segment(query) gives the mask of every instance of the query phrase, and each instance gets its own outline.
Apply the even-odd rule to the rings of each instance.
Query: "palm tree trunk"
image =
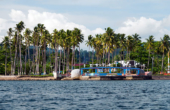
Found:
[[[67,59],[66,57],[67,60],[66,65],[66,70],[68,74],[69,66],[69,54],[68,50],[69,52],[69,47],[67,47],[67,52],[66,50],[67,56],[66,54]]]
[[[13,68],[12,57],[11,52],[12,54],[11,49],[11,37],[10,35],[9,42],[10,50],[10,54],[11,66],[11,76],[13,73]]]
[[[107,52],[105,50],[105,68],[107,65],[106,64]],[[104,72],[106,72],[106,69],[104,69]]]
[[[64,69],[65,71],[65,48],[63,48],[64,54],[63,67],[63,74],[65,74]]]
[[[99,59],[99,64],[101,64],[101,56]]]
[[[130,59],[130,50],[129,52],[129,61]]]
[[[90,45],[89,47],[89,64],[90,62]]]
[[[72,58],[71,67],[71,71],[73,68],[73,57],[74,51],[73,53],[74,49],[74,47],[73,45],[72,52]]]
[[[80,43],[79,46],[79,70],[80,68],[80,62],[81,64],[80,57]]]
[[[148,65],[147,72],[149,68],[149,64],[150,54],[150,49],[149,47],[149,52],[148,61]]]
[[[58,77],[58,69],[57,71],[58,67],[58,43],[56,48],[56,45],[55,48],[55,71]]]
[[[129,56],[128,58],[129,54],[128,53],[129,53],[128,50],[129,52],[128,48],[127,46],[127,59],[128,60]]]
[[[20,73],[19,73],[21,76],[22,68],[22,63],[21,56],[22,58],[21,53],[21,37],[19,37],[19,48],[20,60]]]
[[[162,62],[162,69],[161,69],[163,73],[163,69],[164,57],[164,49],[163,51]]]
[[[19,65],[19,55],[17,55],[17,59],[18,71],[18,76],[20,72]]]
[[[42,72],[45,72],[43,71],[44,67],[43,65],[44,63],[44,48],[40,49],[40,57],[41,55],[40,60],[40,64],[42,64]],[[42,57],[42,61],[41,59]]]
[[[93,48],[92,50],[92,68],[93,66]]]
[[[17,49],[18,45],[17,47],[18,41],[18,31],[17,34],[17,38],[15,44],[15,56],[13,64],[14,62],[13,72],[13,76],[15,73],[16,65],[17,53]]]
[[[51,67],[51,58],[50,51],[51,49],[49,44],[49,55],[50,65]],[[52,72],[52,71],[51,70],[51,72]]]
[[[73,46],[72,55],[72,70],[74,68],[75,69],[75,67],[74,67],[75,65],[74,59],[75,51],[74,53],[75,49],[75,46]],[[74,61],[74,65],[73,64]]]
[[[7,68],[6,70],[7,64],[7,52],[4,54],[6,54],[5,59],[5,77],[7,74]]]
[[[35,74],[35,46],[34,44],[33,52],[33,56],[32,67],[33,74]]]
[[[39,49],[37,45],[36,48],[36,73],[38,76],[39,72],[39,57],[38,59],[39,55]]]
[[[105,52],[104,51],[104,47],[103,49],[103,57],[102,64],[104,63],[104,56]],[[103,66],[104,65],[102,65],[102,66]]]
[[[110,62],[110,44],[109,42],[109,47],[108,58],[108,65]]]
[[[29,69],[30,67],[29,73],[31,73],[31,68],[30,59],[31,61],[30,57],[30,53],[29,50],[30,52],[29,46],[31,45],[28,45],[28,57],[29,61],[28,59],[29,63]]]
[[[75,67],[75,63],[77,63],[77,61],[76,56],[77,58],[76,53],[74,48],[74,69]],[[75,59],[76,59],[76,60],[75,61]]]
[[[99,61],[98,60],[98,54],[97,57],[97,63],[96,61],[97,65]]]
[[[114,58],[113,60],[114,54],[113,53],[114,53],[113,51],[112,55],[112,64],[113,62]]]
[[[44,74],[46,74],[46,43],[44,43],[44,60],[43,58],[44,61],[43,62]]]
[[[121,61],[122,59],[122,57],[124,61],[125,57],[124,59],[124,51],[121,51],[121,58],[122,56]]]
[[[27,51],[27,47],[26,45],[25,54],[25,73],[24,73],[26,76],[26,63]]]
[[[60,54],[59,65],[59,74],[60,72],[61,60],[62,56],[61,58],[61,48],[60,50]]]

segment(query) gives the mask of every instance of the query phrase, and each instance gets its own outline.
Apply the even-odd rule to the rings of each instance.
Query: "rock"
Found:
[[[54,71],[53,70],[53,75],[56,80],[57,78],[57,73]]]
[[[77,77],[75,78],[80,77],[80,69],[75,69],[71,71],[71,78],[74,78]]]

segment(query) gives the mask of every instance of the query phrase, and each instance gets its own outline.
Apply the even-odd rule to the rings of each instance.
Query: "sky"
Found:
[[[127,35],[125,36],[132,35],[138,33],[144,42],[151,34],[155,37],[155,40],[159,40],[166,34],[170,34],[170,16],[169,9],[170,11],[169,3],[170,5],[170,0],[0,0],[0,43],[3,39],[3,37],[7,35],[7,32],[10,27],[14,28],[21,20],[24,21],[26,28],[30,28],[32,30],[39,23],[44,24],[47,29],[51,32],[55,29],[59,30],[64,28],[64,30],[77,28],[81,29],[84,36],[85,42],[90,34],[94,36],[97,34],[101,34],[105,32],[104,28],[110,27],[117,33],[123,33]],[[88,48],[84,43],[80,44],[82,49],[87,50]]]

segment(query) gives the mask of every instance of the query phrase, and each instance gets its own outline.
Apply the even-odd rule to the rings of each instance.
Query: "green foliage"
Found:
[[[26,28],[24,33],[22,32],[25,27],[23,20],[17,24],[16,23],[15,31],[11,28],[7,31],[8,36],[5,36],[0,46],[0,74],[3,75],[5,74],[5,58],[7,58],[7,66],[6,70],[7,74],[11,74],[11,65],[16,65],[14,74],[19,74],[19,68],[22,64],[22,71],[26,70],[27,75],[32,74],[28,72],[35,70],[37,66],[39,66],[39,72],[40,74],[44,72],[51,73],[54,69],[55,62],[55,49],[59,49],[59,47],[62,47],[61,57],[59,51],[57,56],[61,59],[67,61],[68,57],[69,58],[68,62],[61,63],[61,71],[63,71],[63,64],[69,63],[69,67],[72,63],[72,57],[75,58],[75,63],[78,64],[79,62],[83,63],[87,63],[86,67],[90,67],[89,63],[97,64],[106,62],[107,64],[113,61],[125,60],[126,61],[131,60],[135,60],[146,66],[148,70],[152,70],[152,57],[154,57],[153,65],[153,69],[154,73],[158,73],[162,70],[163,72],[167,70],[167,65],[168,54],[167,54],[170,50],[169,35],[163,35],[160,41],[154,41],[154,36],[150,36],[145,40],[148,42],[142,42],[140,37],[136,32],[135,34],[126,36],[125,34],[115,33],[113,29],[109,27],[105,29],[105,33],[101,34],[96,34],[95,36],[89,35],[86,44],[92,51],[82,50],[78,51],[77,46],[79,49],[81,43],[84,41],[84,36],[79,28],[75,28],[72,30],[66,30],[62,29],[60,30],[54,29],[53,33],[49,33],[44,24],[37,24],[33,30]],[[121,64],[117,64],[117,67],[121,67]],[[66,53],[66,57],[64,59],[64,53]],[[66,73],[66,68],[64,68],[64,73]],[[90,72],[94,72],[94,68],[93,70],[89,70]],[[76,66],[75,69],[79,68],[79,66]],[[30,45],[34,45],[31,49]],[[82,65],[80,68],[85,68]],[[27,66],[25,68],[25,61]],[[49,50],[49,46],[51,51],[46,51]],[[21,49],[21,55],[19,54]],[[116,66],[114,63],[112,66]],[[94,64],[93,67],[97,67]],[[38,65],[38,60],[40,65]],[[35,47],[39,47],[35,49]],[[46,64],[46,66],[42,66]],[[51,69],[51,65],[53,66]],[[25,60],[26,56],[26,62]]]

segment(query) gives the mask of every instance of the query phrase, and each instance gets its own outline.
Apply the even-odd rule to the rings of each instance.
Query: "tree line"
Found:
[[[79,28],[75,28],[72,30],[66,30],[62,29],[60,30],[54,29],[52,33],[49,32],[44,25],[40,23],[35,26],[33,30],[26,28],[24,22],[22,21],[15,25],[15,29],[9,28],[6,36],[3,38],[2,45],[0,50],[0,54],[2,54],[6,57],[1,57],[0,61],[2,60],[6,63],[1,63],[0,68],[5,68],[5,75],[7,75],[7,69],[10,67],[8,74],[15,75],[13,74],[23,75],[31,73],[36,74],[40,74],[40,68],[43,73],[46,73],[47,63],[48,62],[54,71],[58,73],[59,70],[62,66],[63,74],[69,70],[76,68],[75,64],[77,60],[79,63],[79,69],[80,67],[80,63],[83,56],[84,61],[87,57],[89,61],[84,63],[92,63],[92,64],[96,63],[100,64],[102,63],[106,65],[115,61],[122,60],[135,60],[146,65],[147,70],[151,70],[151,57],[154,61],[155,72],[164,71],[167,64],[165,61],[168,57],[167,53],[169,53],[169,39],[170,39],[169,35],[164,35],[160,41],[155,41],[153,36],[149,36],[146,40],[146,42],[142,42],[139,34],[135,33],[136,34],[126,36],[125,34],[115,33],[113,29],[109,27],[105,29],[105,33],[101,34],[96,34],[95,36],[89,35],[86,44],[89,48],[88,53],[84,54],[80,54],[80,45],[84,40],[84,36]],[[34,47],[31,55],[30,53],[30,46]],[[54,55],[50,50],[50,49],[54,50]],[[48,53],[47,51],[47,47],[50,48]],[[47,61],[47,52],[49,57]],[[78,50],[76,55],[76,47]]]
[[[69,65],[70,59],[69,60],[70,49],[73,48],[72,51],[72,63],[71,65],[75,64],[75,54],[74,56],[75,51],[75,47],[79,47],[80,49],[80,43],[82,43],[84,39],[84,37],[80,29],[76,28],[73,29],[75,30],[66,30],[62,29],[58,31],[57,29],[54,29],[52,34],[49,32],[44,25],[45,24],[38,24],[34,27],[33,31],[28,28],[25,28],[25,25],[23,21],[22,21],[17,24],[16,25],[15,29],[9,28],[8,33],[7,31],[8,36],[5,36],[2,42],[3,46],[3,47],[6,51],[5,52],[6,57],[5,58],[5,74],[6,76],[7,56],[8,53],[10,57],[11,69],[11,73],[9,74],[14,75],[18,71],[18,75],[21,75],[26,74],[26,63],[28,62],[29,64],[29,73],[40,74],[40,64],[41,62],[43,66],[43,73],[46,73],[46,61],[47,63],[46,54],[46,50],[47,46],[55,50],[55,60],[54,71],[58,73],[58,59],[59,61],[59,65],[61,62],[62,54],[60,50],[60,55],[58,57],[58,52],[59,48],[61,50],[62,49],[64,53],[63,60],[63,71],[65,68],[69,69]],[[31,62],[29,50],[30,45],[32,45],[36,48],[33,51],[32,61]],[[16,72],[16,61],[19,65],[19,68]],[[25,64],[25,67],[23,71],[23,68],[23,64]],[[40,57],[42,57],[42,61],[40,62]],[[22,57],[23,53],[25,58]],[[28,55],[28,61],[27,59],[27,53]],[[24,28],[25,30],[24,32],[23,33]]]
[[[152,35],[147,38],[146,41],[147,42],[142,42],[140,37],[139,34],[135,33],[136,34],[126,36],[125,34],[117,33],[114,32],[112,28],[109,27],[105,29],[105,33],[101,34],[97,34],[94,36],[90,35],[88,36],[88,40],[86,41],[86,45],[93,49],[96,53],[97,60],[95,61],[100,64],[102,63],[106,65],[107,64],[115,62],[113,61],[126,60],[135,60],[146,65],[146,67],[147,71],[152,69],[150,61],[151,63],[152,57],[155,64],[154,71],[155,72],[165,71],[166,68],[168,66],[166,61],[165,60],[167,61],[167,57],[169,56],[170,46],[170,41],[169,43],[170,38],[169,35],[165,34],[160,40],[161,41],[157,41],[153,40],[156,39]],[[120,50],[117,56],[116,54],[117,52],[114,51],[118,49],[120,49]],[[93,63],[93,54],[92,56],[92,65]],[[112,54],[112,56],[109,55]],[[111,57],[112,59],[112,60],[110,59]],[[165,56],[166,54],[166,58]]]

